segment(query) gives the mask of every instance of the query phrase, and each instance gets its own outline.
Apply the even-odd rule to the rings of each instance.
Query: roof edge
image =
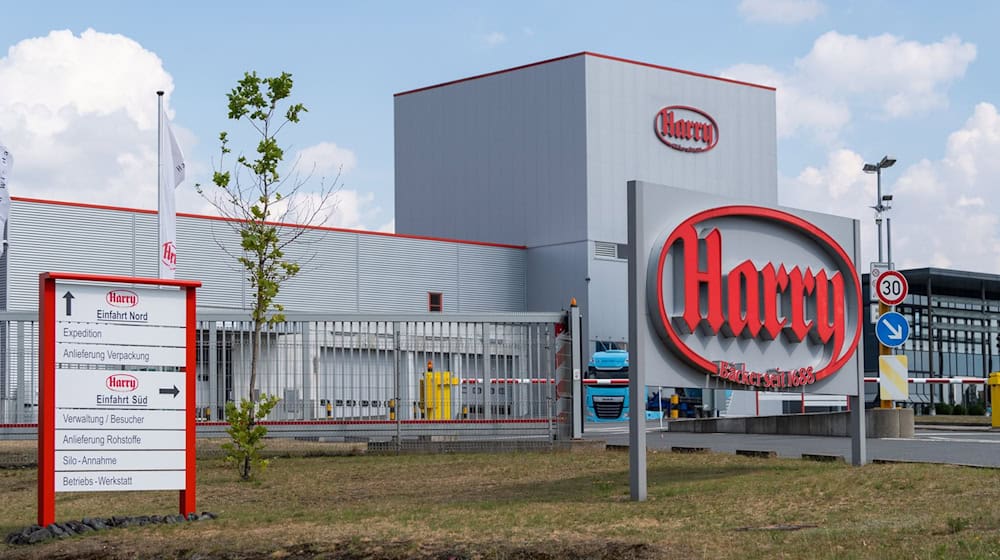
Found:
[[[400,92],[393,95],[394,98],[448,86],[460,83],[512,72],[582,56],[589,56],[619,62],[709,79],[771,91],[776,91],[775,87],[769,86],[681,69],[649,63],[587,51],[576,53],[517,66],[449,81],[441,83]]]
[[[268,224],[283,227],[301,228],[310,230],[325,231],[398,238],[463,244],[470,245],[526,250],[528,246],[483,241],[467,240],[409,234],[383,232],[324,226],[308,225],[278,222],[267,222]],[[159,211],[153,210],[88,203],[40,199],[17,196],[11,196],[12,201],[21,202],[114,211],[142,214],[157,215]],[[245,220],[227,217],[177,212],[178,217],[229,222],[240,222]]]

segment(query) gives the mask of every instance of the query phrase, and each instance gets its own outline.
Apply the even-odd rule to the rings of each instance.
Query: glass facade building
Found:
[[[895,309],[906,317],[911,327],[909,339],[895,352],[908,356],[909,378],[983,379],[1000,368],[1000,275],[931,268],[900,270],[906,278],[909,288],[908,297]],[[984,383],[909,383],[909,402],[920,412],[928,412],[938,404],[973,406],[987,406],[988,392]],[[871,309],[866,318],[863,334],[864,366],[866,377],[878,377],[878,363],[879,347],[873,324],[878,309]],[[877,399],[877,384],[867,383],[866,392],[869,401]],[[867,274],[863,276],[864,298],[868,302],[869,278]]]

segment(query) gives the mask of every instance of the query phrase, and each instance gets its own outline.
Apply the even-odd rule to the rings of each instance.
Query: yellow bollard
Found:
[[[991,416],[992,418],[992,428],[996,429],[1000,427],[1000,412],[997,410],[1000,405],[1000,372],[994,372],[989,375],[988,383],[990,388],[990,404],[992,412]]]

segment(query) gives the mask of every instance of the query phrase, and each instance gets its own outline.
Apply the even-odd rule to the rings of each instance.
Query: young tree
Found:
[[[285,257],[285,249],[300,238],[305,228],[278,225],[295,221],[302,225],[316,225],[332,208],[332,199],[339,177],[308,194],[299,192],[308,182],[308,176],[303,180],[293,171],[286,179],[279,171],[285,152],[278,144],[277,135],[288,123],[299,123],[300,115],[308,111],[303,104],[289,102],[293,84],[292,75],[284,72],[275,77],[258,77],[256,72],[247,72],[228,95],[228,119],[249,123],[258,141],[254,154],[250,157],[240,152],[235,161],[233,172],[220,170],[231,151],[228,132],[220,133],[221,154],[219,169],[212,174],[217,196],[210,196],[197,184],[197,189],[223,216],[235,219],[231,223],[239,233],[242,251],[238,254],[221,244],[222,248],[242,265],[248,276],[252,292],[251,313],[252,325],[250,374],[247,397],[238,408],[234,402],[227,403],[227,418],[230,422],[229,432],[233,442],[227,445],[231,461],[236,463],[243,479],[251,479],[253,466],[267,466],[258,456],[266,429],[256,423],[278,403],[277,397],[256,394],[263,327],[284,321],[283,308],[276,300],[282,284],[300,272],[300,264]]]

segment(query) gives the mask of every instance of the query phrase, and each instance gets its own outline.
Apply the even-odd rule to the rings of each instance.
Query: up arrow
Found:
[[[71,292],[67,291],[62,297],[66,300],[66,316],[72,316],[72,301],[74,297]]]

